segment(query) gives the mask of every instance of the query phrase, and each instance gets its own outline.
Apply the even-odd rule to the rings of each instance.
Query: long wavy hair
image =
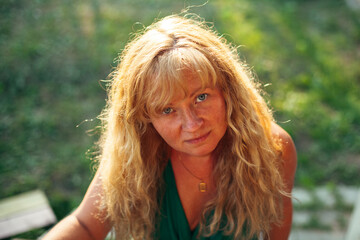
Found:
[[[258,86],[246,65],[240,61],[236,49],[202,20],[197,17],[172,15],[159,20],[139,33],[134,38],[125,48],[120,58],[120,63],[111,75],[107,105],[101,116],[103,121],[103,133],[100,141],[101,153],[99,170],[101,174],[104,193],[103,204],[114,227],[117,239],[151,239],[155,230],[159,209],[159,196],[161,196],[162,174],[169,158],[169,147],[152,126],[150,116],[164,107],[178,90],[183,87],[184,70],[191,70],[204,85],[216,86],[222,91],[225,101],[228,127],[225,134],[215,150],[218,157],[212,174],[216,184],[216,197],[206,204],[200,222],[200,233],[208,237],[220,229],[237,239],[243,237],[247,239],[262,232],[266,234],[270,231],[270,225],[281,222],[281,199],[283,195],[284,184],[281,177],[280,143],[274,139],[271,133],[272,114],[262,96]],[[213,214],[209,222],[204,221],[210,210]],[[224,216],[227,220],[225,224],[221,223]]]

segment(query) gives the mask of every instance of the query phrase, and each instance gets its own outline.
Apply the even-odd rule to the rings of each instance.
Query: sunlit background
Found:
[[[92,177],[94,143],[98,137],[96,131],[88,132],[100,123],[96,118],[105,104],[106,95],[103,81],[117,64],[115,60],[131,37],[131,32],[137,31],[150,24],[157,18],[178,12],[191,5],[189,12],[198,14],[207,21],[214,23],[215,29],[236,45],[242,45],[239,49],[240,56],[254,71],[258,80],[263,84],[278,123],[291,134],[297,147],[298,163],[295,186],[313,193],[320,186],[339,196],[338,186],[358,187],[360,183],[360,12],[358,1],[330,0],[210,0],[204,5],[205,1],[138,0],[64,0],[60,1],[52,0],[1,0],[0,6],[0,199],[39,188],[44,191],[56,215],[60,219],[71,212],[80,202]],[[345,204],[335,204],[343,217],[336,226],[324,224],[312,217],[308,223],[298,227],[321,230],[346,231],[347,223],[352,207]],[[315,201],[304,206],[298,205],[299,210],[322,211],[322,204]],[[19,236],[33,238],[47,229],[39,229]]]

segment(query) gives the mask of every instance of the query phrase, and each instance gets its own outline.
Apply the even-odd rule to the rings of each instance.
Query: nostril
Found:
[[[183,125],[183,129],[189,131],[194,131],[198,129],[202,124],[203,120],[202,119],[197,117],[198,116],[194,116],[184,119]]]
[[[191,106],[186,106],[188,107],[183,108],[181,112],[182,123],[182,127],[184,131],[188,131],[192,132],[198,130],[198,129],[203,123],[203,119],[197,114],[196,109]]]

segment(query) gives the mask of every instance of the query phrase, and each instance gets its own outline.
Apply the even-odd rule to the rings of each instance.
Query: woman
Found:
[[[112,75],[108,104],[102,116],[104,131],[100,142],[101,150],[100,165],[95,177],[78,209],[60,223],[47,235],[47,239],[103,239],[112,227],[115,231],[117,239],[256,239],[263,237],[273,239],[287,239],[290,231],[292,214],[291,193],[296,166],[296,151],[290,136],[275,123],[269,110],[247,69],[239,60],[235,50],[212,30],[200,21],[177,16],[169,16],[153,24],[128,44],[122,55],[120,63]]]

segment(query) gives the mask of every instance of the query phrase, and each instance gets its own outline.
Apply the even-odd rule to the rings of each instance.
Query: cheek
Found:
[[[155,119],[151,119],[151,122],[156,131],[161,135],[163,135],[160,133],[164,130],[161,129],[163,129],[161,121],[160,121],[156,119],[154,120]]]
[[[221,115],[223,120],[226,125],[227,125],[227,114],[225,102],[222,107],[222,110]]]
[[[225,124],[227,123],[226,110],[226,105],[224,99],[220,99],[217,105],[216,112],[216,114],[214,114],[215,117],[218,122],[221,123]]]
[[[172,135],[171,130],[171,123],[170,125],[168,121],[165,121],[161,119],[152,119],[151,122],[155,129],[162,138],[163,138],[167,143],[169,139],[170,140]]]

